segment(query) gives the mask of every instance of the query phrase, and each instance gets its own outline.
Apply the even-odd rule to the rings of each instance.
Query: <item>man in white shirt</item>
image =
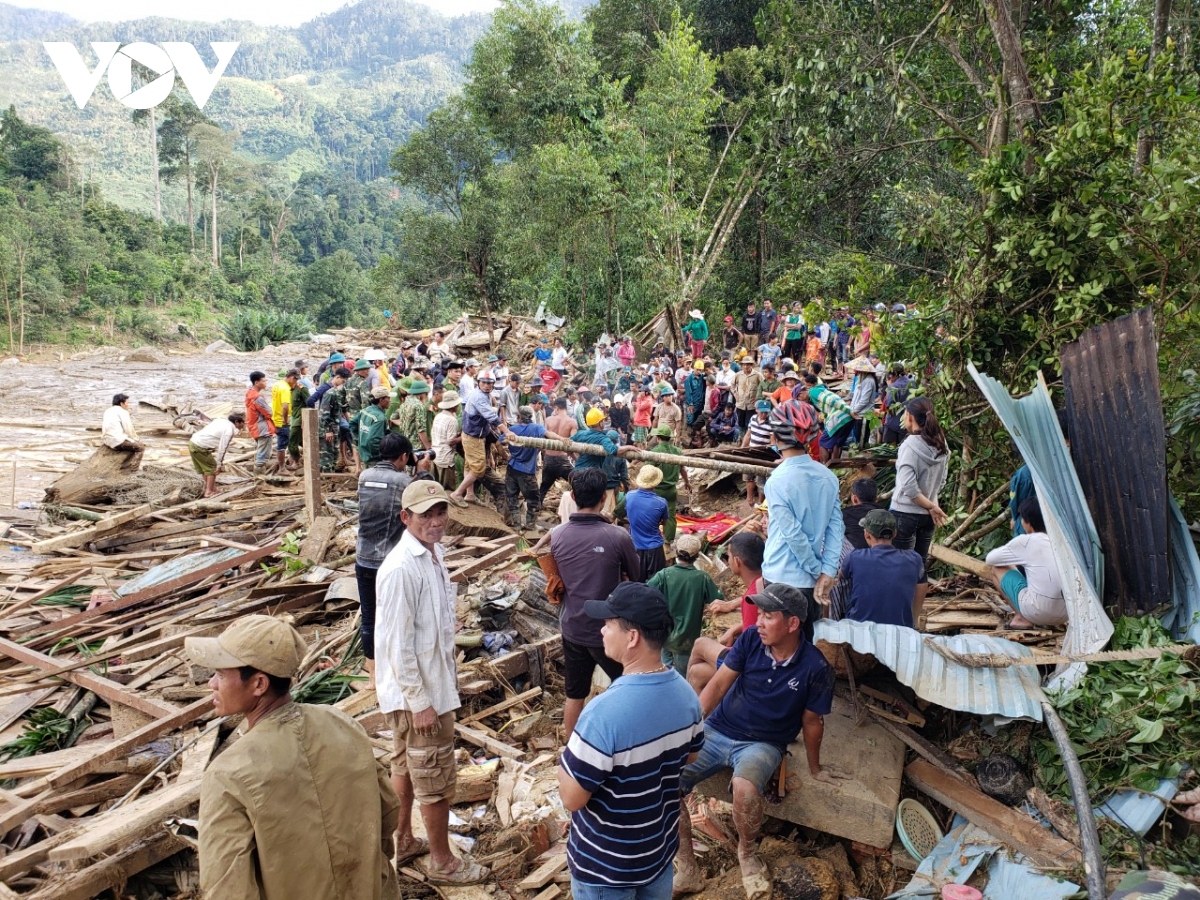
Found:
[[[566,349],[561,338],[555,337],[551,358],[551,367],[565,376],[567,368],[567,364],[570,354]]]
[[[1017,536],[1003,546],[990,551],[984,561],[992,568],[993,582],[1018,613],[1009,623],[1010,628],[1063,625],[1068,618],[1061,579],[1051,542],[1047,534],[1038,499],[1034,496],[1026,498],[1017,509],[1025,533]]]
[[[129,411],[129,396],[123,393],[117,393],[113,398],[111,407],[105,411],[102,421],[102,443],[113,450],[141,453],[145,448],[138,440]]]
[[[204,497],[212,497],[216,491],[216,477],[222,470],[223,459],[234,436],[245,427],[246,417],[243,412],[233,412],[225,419],[216,419],[192,436],[187,446],[195,471],[204,478],[205,488]]]
[[[386,714],[394,737],[392,779],[401,807],[396,839],[396,863],[398,867],[426,853],[431,856],[423,874],[434,884],[474,884],[486,878],[489,870],[466,855],[454,857],[448,843],[448,817],[456,783],[457,766],[454,754],[455,711],[461,706],[457,688],[455,632],[455,586],[451,583],[440,544],[449,516],[450,494],[437,482],[421,480],[408,485],[401,499],[401,518],[407,529],[377,574],[376,689],[380,710]],[[414,798],[419,805],[428,840],[418,839],[412,832],[412,807]]]
[[[455,447],[461,443],[461,430],[456,412],[461,405],[461,397],[456,391],[447,390],[438,406],[439,410],[432,423],[431,440],[434,453],[434,474],[439,483],[452,492],[456,486]]]
[[[461,375],[459,390],[460,396],[465,397],[470,395],[475,389],[477,385],[477,378],[480,364],[478,360],[471,358],[465,362],[465,374]]]

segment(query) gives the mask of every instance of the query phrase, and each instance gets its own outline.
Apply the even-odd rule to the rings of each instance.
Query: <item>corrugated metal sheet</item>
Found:
[[[1098,524],[1105,560],[1103,601],[1108,609],[1127,615],[1144,614],[1160,607],[1170,595],[1171,570],[1168,551],[1168,506],[1165,428],[1161,401],[1154,316],[1148,307],[1085,331],[1078,340],[1061,347],[1062,368],[1074,460],[1094,521]]]
[[[1042,720],[1042,693],[1036,667],[972,668],[951,661],[928,646],[927,641],[941,644],[959,654],[1002,654],[1014,657],[1031,655],[1026,647],[1005,639],[970,635],[930,636],[905,627],[847,620],[835,621],[821,619],[815,623],[815,639],[823,639],[832,643],[848,643],[858,652],[872,654],[921,698],[949,709],[1016,719]]]
[[[1038,383],[1030,394],[1018,400],[1013,399],[1003,385],[968,364],[970,373],[1012,437],[1030,470],[1059,566],[1069,619],[1063,652],[1074,655],[1100,651],[1108,643],[1114,629],[1100,602],[1103,574],[1103,560],[1098,537],[1067,447],[1064,441],[1046,384],[1039,374]],[[1057,679],[1069,681],[1082,673],[1082,668],[1073,666],[1057,674]]]
[[[1175,638],[1200,643],[1200,560],[1191,531],[1173,495],[1169,499],[1170,509],[1169,528],[1172,577],[1172,608],[1163,618],[1164,625],[1170,629]]]
[[[121,584],[117,591],[118,596],[127,596],[165,582],[173,580],[215,564],[232,560],[246,554],[246,549],[230,548],[217,549],[202,551],[177,558],[153,567],[140,575]]]

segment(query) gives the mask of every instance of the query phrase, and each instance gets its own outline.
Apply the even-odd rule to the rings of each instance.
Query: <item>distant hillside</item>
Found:
[[[490,18],[479,14],[449,19],[422,5],[399,0],[365,0],[294,28],[266,27],[247,22],[202,23],[155,17],[124,23],[79,23],[67,17],[0,4],[0,108],[13,104],[23,119],[50,128],[72,148],[78,161],[112,200],[145,213],[151,209],[149,129],[131,123],[131,111],[116,102],[103,79],[85,109],[78,110],[41,45],[41,40],[66,40],[85,51],[90,41],[189,41],[212,66],[208,41],[237,40],[242,44],[203,111],[224,127],[239,132],[238,152],[256,161],[279,162],[294,178],[306,170],[345,173],[364,181],[387,174],[390,154],[459,85],[462,67]],[[177,220],[184,206],[180,190],[171,187],[164,194],[164,214]]]
[[[77,22],[72,17],[59,12],[22,8],[0,3],[0,35],[6,40],[41,39],[54,31],[67,28]]]

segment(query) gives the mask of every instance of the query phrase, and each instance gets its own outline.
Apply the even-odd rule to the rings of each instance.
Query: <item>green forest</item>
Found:
[[[206,334],[235,309],[294,314],[322,327],[377,321],[386,308],[414,326],[444,320],[459,310],[530,313],[540,305],[567,318],[571,341],[634,329],[661,313],[672,330],[694,305],[716,322],[754,300],[801,301],[814,317],[833,306],[904,302],[918,312],[886,335],[885,356],[924,368],[962,461],[957,490],[964,503],[1008,463],[1009,449],[965,372],[969,360],[1021,393],[1040,372],[1056,384],[1058,347],[1093,325],[1149,304],[1160,331],[1173,480],[1186,507],[1200,496],[1193,477],[1200,438],[1196,299],[1200,264],[1197,0],[1150,0],[876,4],[838,0],[599,0],[578,16],[538,0],[507,0],[479,29],[391,27],[414,8],[366,0],[237,58],[204,117],[183,98],[155,111],[160,179],[173,199],[157,223],[148,171],[136,214],[110,201],[73,145],[10,109],[0,130],[0,290],[14,323],[12,344],[174,334],[179,327]],[[293,102],[319,138],[220,120],[220,93],[242,111],[272,93],[274,117]],[[393,71],[401,55],[409,67],[436,57],[462,89],[415,79],[414,96],[371,94],[371,77]],[[308,102],[325,80],[357,86],[358,107]],[[151,124],[140,119],[125,131],[145,157]],[[297,67],[308,72],[292,98],[285,89]],[[152,19],[155,38],[172,34],[171,23]]]

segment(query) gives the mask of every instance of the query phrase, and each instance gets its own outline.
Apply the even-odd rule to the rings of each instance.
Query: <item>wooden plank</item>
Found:
[[[451,573],[451,582],[460,583],[477,574],[514,556],[517,537],[513,536],[505,541],[504,545],[470,564]]]
[[[59,688],[54,687],[30,690],[15,697],[0,710],[0,731],[6,728]]]
[[[276,541],[250,552],[191,571],[128,595],[92,610],[86,610],[34,630],[33,634],[71,629],[78,623],[100,616],[107,616],[147,600],[159,597],[201,581],[212,575],[217,575],[229,569],[236,568],[275,553],[281,544]]]
[[[11,881],[25,874],[35,867],[44,864],[48,859],[49,853],[53,848],[61,845],[72,837],[72,833],[60,833],[46,838],[33,844],[24,850],[12,853],[0,859],[0,881]]]
[[[302,441],[302,456],[304,472],[304,491],[305,507],[309,523],[315,522],[322,508],[322,499],[320,481],[319,442],[319,411],[315,409],[306,409],[301,411]]]
[[[90,858],[125,843],[144,839],[160,828],[166,818],[198,801],[200,794],[201,779],[186,782],[179,782],[120,807],[115,807],[90,819],[75,837],[50,852],[51,861],[64,861]]]
[[[982,561],[940,544],[931,544],[929,555],[938,560],[954,567],[973,573],[990,582],[992,568]]]
[[[170,833],[164,833],[146,840],[134,843],[110,857],[80,871],[48,879],[38,891],[23,896],[25,900],[89,900],[107,890],[124,885],[130,877],[187,847],[185,843]]]
[[[554,856],[536,869],[517,884],[518,888],[524,891],[531,891],[540,889],[552,880],[554,876],[565,868],[568,863],[568,857],[564,854],[559,856]]]
[[[128,545],[154,542],[165,538],[200,530],[214,531],[218,526],[247,521],[256,517],[271,515],[297,507],[301,502],[299,498],[289,497],[241,510],[224,513],[215,517],[197,519],[193,521],[156,527],[129,534],[108,538],[95,542],[96,549],[105,550]]]
[[[191,630],[150,641],[138,642],[139,638],[145,639],[145,631],[124,641],[120,641],[92,656],[78,658],[54,669],[36,672],[21,679],[28,681],[40,681],[47,678],[56,677],[121,656],[124,662],[135,662],[160,656],[163,651],[176,648],[182,645],[187,637],[205,631],[210,630],[210,626],[200,626]]]
[[[64,672],[60,677],[67,681],[91,691],[106,701],[123,705],[156,718],[176,713],[178,708],[129,691],[123,686],[115,682],[88,672]],[[36,666],[45,672],[59,668],[56,659],[6,639],[0,638],[0,653],[24,663]]]
[[[971,787],[977,787],[977,783],[973,775],[959,764],[957,760],[941,748],[931,742],[906,725],[881,720],[877,723],[886,731],[903,742],[925,759],[945,771],[958,777]]]
[[[1037,865],[1046,868],[1072,868],[1080,863],[1079,850],[1040,825],[1032,818],[1007,806],[975,789],[924,760],[919,760],[907,765],[904,776],[917,788],[939,802],[962,815],[997,839],[1022,852]]]
[[[459,723],[455,723],[455,733],[461,738],[492,753],[516,760],[524,759],[524,753],[505,743],[490,737],[482,732]]]
[[[322,562],[329,545],[335,535],[337,528],[337,520],[331,516],[318,516],[312,522],[299,548],[299,557],[318,565]]]
[[[207,696],[169,715],[161,717],[123,737],[93,751],[91,755],[65,766],[49,777],[48,782],[52,787],[59,788],[95,771],[101,764],[132,752],[135,748],[202,718],[213,709],[212,696]]]
[[[469,716],[461,720],[464,724],[469,724],[507,710],[515,706],[523,704],[543,694],[542,688],[536,687],[512,697]]]
[[[34,543],[31,549],[34,553],[43,554],[54,550],[79,547],[93,539],[119,526],[133,521],[154,511],[154,504],[144,504],[106,518],[87,528],[39,541]]]

